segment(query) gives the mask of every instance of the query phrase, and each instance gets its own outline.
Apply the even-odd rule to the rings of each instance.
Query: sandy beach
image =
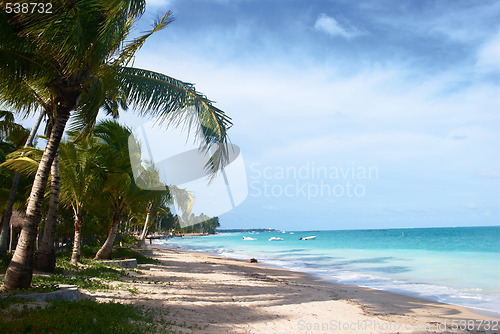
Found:
[[[167,312],[169,320],[175,319],[176,323],[185,325],[178,328],[184,333],[385,333],[497,333],[499,319],[475,313],[465,308],[365,288],[327,283],[305,274],[267,267],[260,264],[218,257],[209,254],[195,253],[153,247],[154,257],[161,262],[156,265],[139,265],[140,272],[133,272],[129,282],[124,283],[128,288],[110,292],[100,292],[85,295],[100,301],[111,300],[157,308]]]

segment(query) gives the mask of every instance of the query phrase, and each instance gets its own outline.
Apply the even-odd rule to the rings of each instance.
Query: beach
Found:
[[[303,273],[267,267],[259,263],[219,257],[215,255],[151,247],[159,264],[138,265],[139,272],[131,272],[130,281],[123,283],[128,288],[109,292],[84,293],[90,298],[100,301],[112,301],[142,305],[164,311],[166,318],[184,326],[177,328],[184,333],[394,333],[466,333],[470,332],[491,333],[498,332],[498,318],[477,314],[467,308],[354,286],[332,284]]]

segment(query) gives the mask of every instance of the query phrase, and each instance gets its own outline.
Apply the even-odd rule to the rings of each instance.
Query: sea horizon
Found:
[[[224,232],[209,236],[174,238],[156,241],[155,244],[162,247],[216,254],[225,257],[240,259],[256,258],[264,265],[310,274],[332,283],[359,286],[467,307],[486,314],[500,315],[500,242],[500,226],[465,226],[461,227],[397,228],[337,230],[284,231],[279,230],[255,232]],[[316,237],[311,240],[302,240],[298,239],[312,236]],[[272,238],[284,239],[268,241]]]
[[[276,231],[283,232],[281,231],[290,232],[314,232],[337,231],[348,231],[371,230],[389,230],[412,229],[432,229],[455,228],[472,228],[495,227],[499,227],[500,229],[500,224],[496,225],[483,225],[473,226],[469,225],[461,226],[431,226],[409,227],[391,227],[363,228],[341,229],[316,229],[296,230],[290,229],[270,228],[272,227],[266,228],[217,228],[217,233],[230,233],[228,231],[234,231],[239,230],[246,231],[267,230]]]

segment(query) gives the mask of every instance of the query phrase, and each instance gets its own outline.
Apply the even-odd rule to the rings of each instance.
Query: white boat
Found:
[[[311,240],[316,238],[316,236],[308,236],[310,237],[299,238],[299,240]]]
[[[249,237],[245,237],[244,235],[243,240],[257,240],[255,238]]]
[[[267,240],[269,241],[281,241],[284,239],[277,237],[272,237]]]

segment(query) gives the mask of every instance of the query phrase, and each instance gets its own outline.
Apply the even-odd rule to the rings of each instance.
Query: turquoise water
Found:
[[[179,248],[192,251],[209,252],[228,257],[246,259],[254,257],[266,265],[299,271],[315,275],[332,282],[366,287],[394,292],[468,307],[491,312],[500,313],[500,226],[485,227],[429,228],[406,229],[331,231],[301,231],[242,233],[226,233],[210,236],[175,238],[157,241],[156,245],[172,248]],[[299,237],[316,236],[314,240],[299,240]],[[279,241],[268,241],[272,236],[284,239]],[[256,240],[243,240],[243,237],[250,237]]]

